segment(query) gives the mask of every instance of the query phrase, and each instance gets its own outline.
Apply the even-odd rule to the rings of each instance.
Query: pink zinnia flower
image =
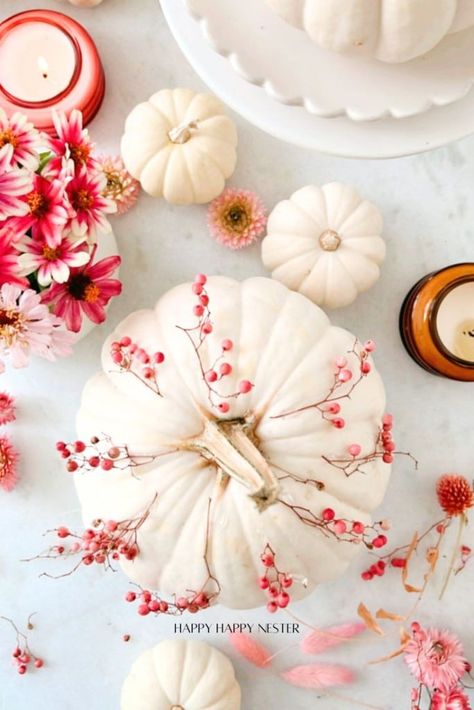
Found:
[[[104,196],[113,200],[116,204],[118,214],[122,214],[129,210],[135,203],[139,195],[140,189],[140,183],[130,175],[126,169],[122,159],[117,156],[112,157],[106,156],[100,156],[98,159],[98,169],[106,176],[106,186],[103,193]]]
[[[19,216],[24,215],[27,211],[27,206],[22,197],[28,193],[31,189],[32,183],[32,177],[26,170],[20,169],[11,169],[10,165],[11,159],[11,149],[9,145],[5,145],[0,151],[0,222],[10,217]]]
[[[13,422],[16,418],[14,398],[8,394],[4,392],[0,392],[0,425],[4,425]]]
[[[110,256],[94,264],[90,263],[84,267],[71,270],[68,282],[64,284],[53,284],[49,290],[43,293],[43,302],[53,305],[54,313],[60,318],[64,320],[68,329],[76,333],[80,331],[82,324],[82,312],[93,322],[97,324],[104,322],[106,317],[105,308],[112,297],[118,296],[122,289],[121,281],[109,278],[121,264],[120,256]]]
[[[435,691],[432,696],[430,710],[471,710],[471,707],[469,699],[462,689],[456,688],[449,692],[445,693],[441,691]]]
[[[14,488],[18,480],[17,473],[17,465],[19,458],[19,453],[12,445],[8,437],[2,436],[0,439],[0,487],[9,492]]]
[[[50,149],[54,155],[47,165],[46,170],[48,174],[58,174],[70,160],[73,164],[73,173],[83,168],[87,170],[97,170],[97,161],[93,156],[94,146],[91,141],[87,129],[83,129],[83,120],[82,113],[75,108],[68,117],[63,113],[53,112],[53,119],[57,137],[49,137],[48,142]]]
[[[111,227],[105,215],[116,212],[117,208],[114,201],[103,196],[106,185],[106,177],[101,173],[88,172],[84,166],[68,183],[66,188],[70,203],[76,215],[69,221],[68,228],[73,235],[80,238],[87,238],[94,243],[99,233],[110,233]]]
[[[231,188],[227,188],[221,195],[211,202],[208,211],[208,224],[211,235],[220,243],[232,249],[239,249],[249,245],[264,233],[267,219],[267,211],[261,199],[254,193],[250,191]]]
[[[15,243],[13,242],[12,235],[7,227],[0,226],[0,286],[5,283],[10,283],[22,286],[27,286],[28,284],[26,280],[20,276],[18,260],[19,255]]]
[[[22,216],[10,219],[10,226],[18,236],[24,236],[29,229],[34,239],[45,240],[50,247],[55,247],[60,243],[64,229],[70,217],[71,213],[65,192],[65,182],[59,179],[50,181],[40,175],[34,174],[32,190],[24,197],[28,212]]]
[[[23,290],[19,287],[11,284],[4,284],[0,289],[0,352],[10,357],[13,367],[20,368],[27,365],[30,355],[38,355],[47,359],[54,359],[58,356],[63,354],[64,348],[60,352],[55,348],[56,341],[52,334],[62,325],[62,321],[50,313],[48,307],[41,302],[41,295],[30,289]],[[4,363],[0,360],[0,373],[5,369]],[[73,339],[70,335],[70,345]]]
[[[10,164],[12,168],[19,164],[33,173],[38,168],[39,160],[40,137],[38,131],[34,128],[33,124],[29,123],[26,116],[19,113],[15,113],[9,118],[4,110],[0,108],[0,149],[9,145]]]
[[[425,685],[431,690],[436,689],[448,693],[458,682],[462,675],[466,672],[467,664],[462,645],[455,635],[447,631],[435,629],[424,629],[420,628],[414,632],[412,637],[405,647],[404,654],[405,660],[411,672],[419,682]]]
[[[18,258],[21,274],[25,276],[37,271],[37,282],[42,286],[49,286],[51,282],[64,283],[68,280],[70,273],[70,268],[83,266],[90,261],[90,252],[84,249],[84,244],[70,241],[65,236],[56,247],[52,247],[45,241],[40,241],[25,237],[17,246],[19,251],[24,252]]]

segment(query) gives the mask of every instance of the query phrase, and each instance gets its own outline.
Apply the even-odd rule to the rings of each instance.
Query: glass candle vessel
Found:
[[[71,18],[61,13],[47,10],[33,10],[14,15],[0,24],[0,106],[9,116],[17,111],[27,115],[29,120],[40,130],[54,135],[52,110],[65,111],[68,115],[75,107],[83,112],[84,124],[89,123],[98,111],[103,100],[105,91],[105,76],[97,49],[91,37],[81,25]]]
[[[453,265],[427,275],[412,288],[406,297],[400,313],[400,331],[403,342],[408,352],[417,363],[432,373],[456,380],[474,382],[474,263],[462,263]]]

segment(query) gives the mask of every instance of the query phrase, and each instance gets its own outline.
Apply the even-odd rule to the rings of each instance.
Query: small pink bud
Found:
[[[353,524],[352,529],[354,533],[360,535],[364,533],[365,529],[365,525],[359,521],[355,521]]]
[[[125,347],[129,347],[132,343],[132,341],[130,337],[129,336],[125,336],[121,338],[120,342],[120,346]]]
[[[342,535],[347,532],[347,527],[345,522],[341,520],[337,520],[334,524],[334,531],[335,531],[337,535]]]
[[[239,384],[239,391],[241,394],[245,394],[250,392],[253,388],[253,384],[248,380],[242,380]]]
[[[348,382],[352,377],[352,373],[350,370],[346,369],[342,369],[339,373],[338,378],[340,382]]]
[[[364,343],[363,347],[366,352],[372,352],[375,350],[376,346],[375,342],[372,340],[368,340]]]
[[[348,450],[351,456],[356,457],[361,453],[361,446],[358,444],[351,444],[348,448]]]
[[[42,659],[38,658],[36,658],[34,662],[35,667],[39,669],[43,667],[44,663]]]
[[[195,316],[200,317],[204,314],[204,307],[200,304],[198,304],[193,307],[193,312]]]
[[[278,607],[277,603],[274,601],[270,601],[267,605],[267,609],[269,613],[274,613],[277,611]]]
[[[333,419],[331,423],[335,428],[340,429],[344,428],[345,424],[345,420],[343,418],[337,417]]]
[[[328,521],[332,521],[335,517],[335,511],[331,508],[327,508],[323,510],[322,514],[323,520]]]
[[[371,369],[371,364],[368,362],[366,361],[361,364],[361,370],[362,374],[366,374],[370,373]]]
[[[67,527],[62,526],[57,529],[57,534],[59,538],[67,538],[70,534],[70,532]]]
[[[384,453],[382,457],[383,461],[387,464],[391,464],[393,462],[394,458],[392,454],[390,453]]]
[[[195,283],[203,285],[206,284],[207,280],[207,276],[201,273],[195,276]]]
[[[194,294],[199,295],[202,293],[203,289],[203,285],[199,283],[194,283],[192,286],[192,290]]]
[[[327,411],[333,414],[337,414],[340,412],[341,408],[340,404],[336,402],[334,402],[327,407]]]
[[[225,376],[229,375],[232,371],[232,366],[228,363],[225,362],[220,365],[219,369],[221,376]]]
[[[225,351],[229,351],[233,348],[233,344],[232,340],[228,339],[224,339],[222,342],[222,349]]]
[[[209,371],[205,373],[205,377],[206,381],[210,383],[215,382],[218,378],[218,377],[217,373],[213,370],[209,370]]]
[[[274,559],[272,555],[270,554],[266,554],[261,557],[262,564],[266,567],[268,568],[272,567],[274,563]]]
[[[161,352],[156,352],[153,357],[155,363],[160,364],[165,360],[165,355]]]
[[[280,608],[285,608],[289,603],[290,599],[289,595],[285,592],[281,592],[278,597],[277,599],[277,603]]]
[[[121,364],[123,361],[123,356],[121,352],[120,351],[116,351],[112,353],[112,359],[115,364]]]
[[[202,329],[202,330],[204,334],[208,334],[212,333],[213,329],[213,328],[212,324],[208,321],[207,321],[203,324]]]
[[[150,612],[150,610],[147,604],[140,604],[138,607],[138,614],[142,616],[145,616],[149,614]]]
[[[347,364],[347,360],[346,358],[342,356],[338,356],[335,361],[336,367],[340,369],[344,368]]]
[[[218,406],[219,411],[222,413],[226,413],[229,411],[230,407],[230,405],[226,402],[221,402]]]

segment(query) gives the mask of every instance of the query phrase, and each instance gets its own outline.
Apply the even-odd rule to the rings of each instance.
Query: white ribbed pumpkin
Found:
[[[140,655],[133,665],[123,685],[121,699],[121,710],[240,710],[241,690],[235,678],[233,666],[225,655],[213,647],[203,642],[191,640],[174,639],[164,641]]]
[[[77,472],[75,479],[86,526],[96,518],[122,520],[136,518],[159,495],[139,534],[140,553],[133,562],[124,562],[125,573],[144,587],[169,595],[201,590],[208,577],[203,559],[210,498],[208,562],[222,589],[218,600],[227,607],[250,608],[264,604],[267,598],[256,582],[262,572],[261,555],[267,542],[275,549],[279,569],[307,578],[307,587],[295,583],[290,591],[295,599],[304,597],[319,583],[339,576],[361,546],[339,541],[303,524],[279,499],[310,508],[319,516],[326,507],[332,507],[340,518],[368,522],[372,510],[382,501],[391,467],[377,459],[364,466],[365,475],[347,476],[321,457],[340,458],[354,441],[368,454],[374,450],[385,402],[383,383],[374,368],[342,405],[347,427],[338,430],[313,409],[277,419],[273,416],[324,399],[334,379],[334,360],[354,348],[354,335],[331,325],[325,313],[303,296],[270,279],[253,278],[240,283],[224,277],[211,277],[207,283],[213,326],[202,351],[203,367],[209,369],[226,337],[235,343],[229,356],[234,372],[219,384],[222,394],[235,392],[242,378],[255,383],[250,393],[231,400],[230,410],[224,417],[211,405],[193,347],[179,326],[193,326],[192,309],[196,299],[189,284],[178,286],[164,295],[153,310],[142,310],[131,314],[104,345],[101,372],[86,385],[78,418],[80,438],[103,433],[135,455],[175,451],[144,467],[127,470]],[[161,398],[130,374],[118,372],[110,356],[111,342],[126,335],[150,352],[163,351],[167,357],[160,370]],[[324,484],[324,490],[289,479],[281,468],[302,479],[312,477]],[[257,509],[256,500],[267,502]]]
[[[224,112],[223,106],[215,97],[185,89],[161,90],[147,101],[136,106],[127,118],[121,145],[122,157],[129,172],[139,181],[146,192],[155,197],[164,197],[167,201],[177,204],[206,203],[218,196],[224,190],[225,182],[233,173],[236,165],[237,132],[234,124]]]
[[[384,62],[395,63],[404,62],[424,54],[435,47],[447,34],[467,28],[474,24],[474,2],[468,0],[266,0],[269,6],[290,23],[306,31],[312,40],[324,48],[335,51],[369,54]]]
[[[292,289],[300,292],[322,307],[335,308],[346,306],[353,302],[359,293],[364,292],[376,282],[380,274],[379,266],[385,257],[385,243],[381,236],[383,220],[379,210],[371,203],[361,197],[355,188],[338,183],[331,183],[321,187],[309,185],[298,190],[288,199],[277,204],[268,218],[267,234],[262,243],[262,257],[264,264],[273,277]]]

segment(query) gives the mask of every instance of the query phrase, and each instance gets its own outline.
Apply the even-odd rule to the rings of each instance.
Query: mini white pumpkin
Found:
[[[289,199],[279,202],[268,217],[267,234],[262,243],[262,256],[264,264],[272,273],[272,277],[280,281],[290,288],[299,291],[320,306],[331,308],[347,306],[362,292],[371,287],[380,276],[379,265],[383,262],[386,249],[384,240],[380,236],[383,225],[383,219],[378,209],[371,203],[361,197],[355,188],[339,183],[330,183],[323,186],[306,186],[298,190]]]
[[[127,119],[121,146],[123,160],[129,172],[139,181],[146,192],[155,197],[163,197],[169,202],[182,205],[209,202],[223,192],[225,181],[233,174],[236,164],[237,133],[234,123],[223,111],[223,106],[215,97],[185,89],[161,90],[148,100],[135,107]]]
[[[233,667],[229,659],[217,649],[201,641],[175,639],[164,641],[140,655],[133,665],[130,672],[123,685],[121,699],[121,710],[241,710],[241,693],[239,685],[236,680]]]
[[[324,48],[335,51],[369,54],[382,61],[392,63],[404,62],[424,54],[435,47],[447,34],[467,28],[474,24],[474,3],[469,0],[267,0],[268,5],[290,23],[306,31],[312,40]]]
[[[263,570],[260,557],[268,543],[274,548],[279,568],[307,581],[292,586],[292,599],[304,598],[319,583],[341,575],[361,546],[342,541],[302,522],[286,502],[312,509],[319,516],[327,506],[349,521],[370,522],[370,512],[383,500],[391,466],[374,457],[364,467],[364,472],[348,476],[328,461],[347,456],[348,446],[357,441],[366,455],[374,449],[385,404],[383,383],[374,368],[359,382],[341,408],[347,426],[340,430],[308,404],[322,400],[334,381],[334,362],[342,354],[353,362],[354,335],[331,325],[325,313],[303,296],[268,278],[252,278],[240,283],[225,277],[210,277],[207,284],[213,329],[201,349],[202,367],[207,371],[221,351],[224,338],[234,341],[229,356],[233,372],[217,384],[223,396],[237,391],[243,378],[254,385],[249,393],[228,400],[231,409],[224,415],[212,404],[193,345],[179,326],[194,326],[192,284],[180,285],[164,295],[153,310],[136,311],[121,323],[103,347],[103,370],[86,385],[78,418],[78,430],[81,440],[100,434],[108,435],[116,445],[126,445],[133,456],[156,456],[153,462],[137,468],[79,470],[74,476],[86,526],[96,519],[121,521],[138,518],[158,496],[138,534],[139,554],[132,562],[123,562],[125,572],[144,588],[158,590],[166,599],[203,589],[209,576],[204,561],[205,548],[210,570],[221,586],[217,602],[233,608],[251,608],[267,603],[266,593],[257,584]],[[129,372],[119,372],[111,356],[111,344],[126,335],[150,353],[161,351],[166,355],[159,374],[161,397]],[[307,478],[315,479],[322,484],[304,483]],[[307,407],[288,417],[286,412]]]

